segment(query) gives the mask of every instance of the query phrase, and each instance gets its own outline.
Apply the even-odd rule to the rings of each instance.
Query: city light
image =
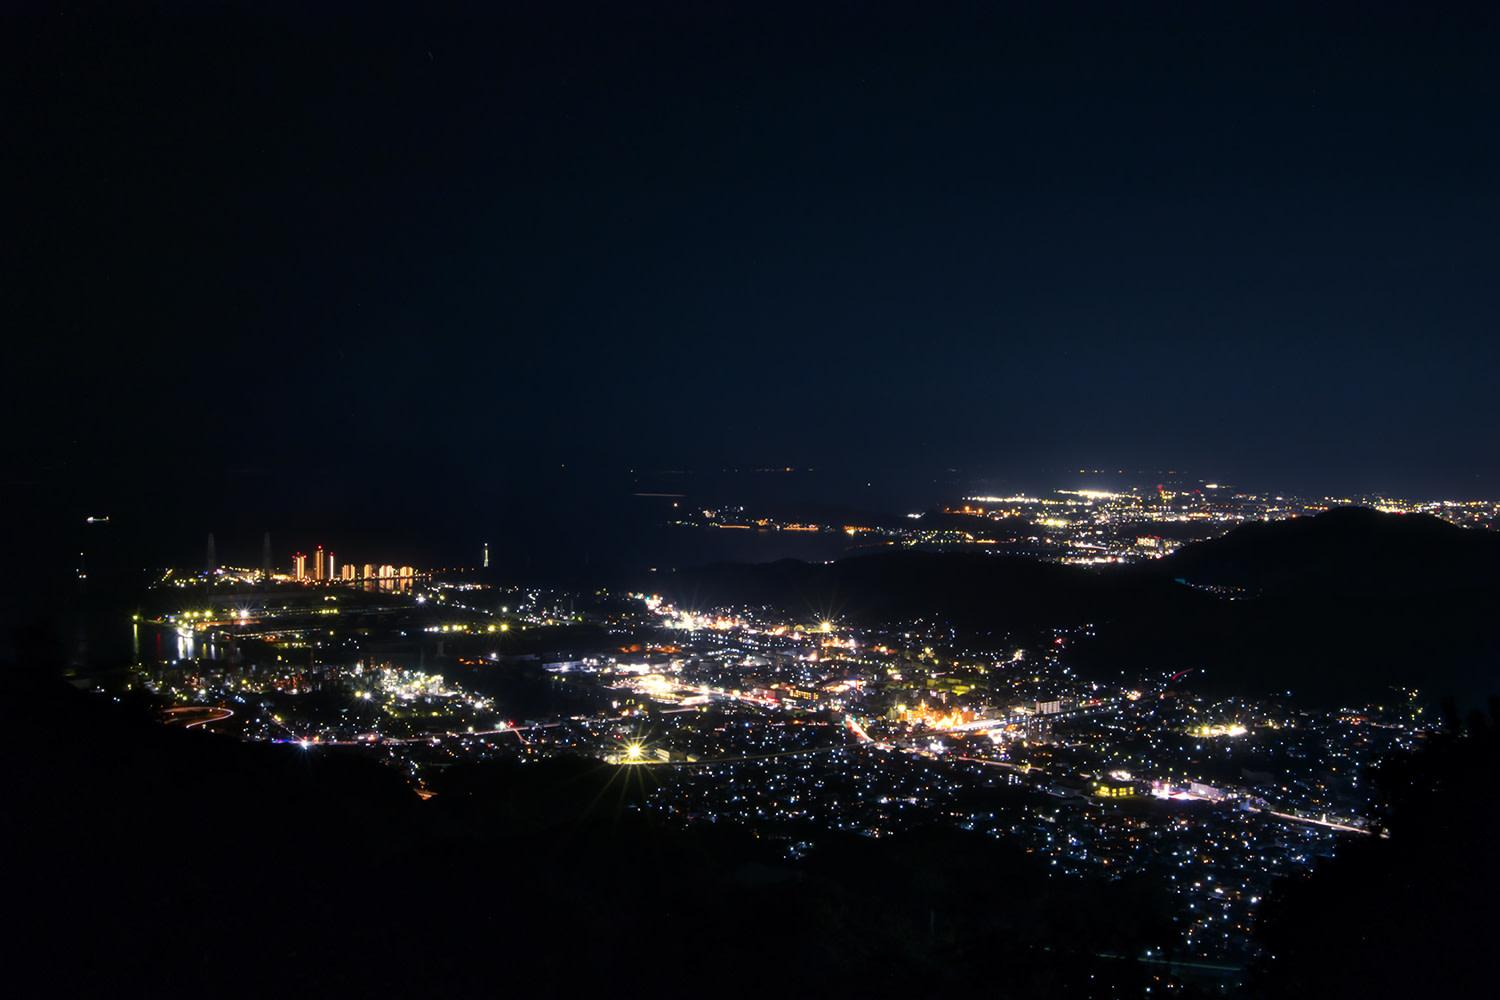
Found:
[[[442,770],[459,762],[580,757],[612,765],[646,765],[625,780],[651,783],[638,804],[666,821],[791,824],[881,839],[929,824],[957,826],[1021,846],[1062,874],[1150,875],[1177,897],[1189,915],[1184,946],[1196,958],[1243,960],[1256,908],[1277,875],[1310,868],[1338,837],[1373,836],[1376,805],[1363,772],[1382,754],[1414,746],[1425,731],[1415,693],[1331,712],[1291,711],[1277,701],[1194,694],[1196,680],[1216,669],[1213,663],[1109,677],[1081,666],[1099,626],[1087,620],[1026,635],[961,633],[940,619],[860,620],[834,602],[683,607],[663,595],[565,592],[434,577],[417,592],[285,582],[285,593],[262,599],[240,584],[251,572],[229,569],[223,596],[197,594],[177,609],[131,616],[139,628],[179,632],[175,656],[144,671],[144,687],[173,708],[168,724],[296,745],[314,761],[324,752],[362,753],[402,772],[417,793],[431,798]],[[1055,542],[1097,544],[1105,555],[1155,559],[1171,553],[1170,532],[1144,536],[1141,500],[1134,494],[1082,491],[966,507],[965,518],[1026,516]],[[983,533],[932,533],[911,524],[903,540],[940,547],[968,545]],[[593,644],[579,651],[549,644],[557,624],[593,626]],[[537,691],[535,708],[518,711],[511,685],[522,678]],[[1193,515],[1198,495],[1186,490],[1170,517]],[[178,580],[203,578],[165,573],[158,586],[180,594]],[[1212,600],[1242,600],[1231,588],[1205,589]],[[514,626],[537,643],[496,640]],[[1258,517],[1267,507],[1247,502],[1237,514]],[[710,512],[723,522],[742,515],[727,507]],[[1277,512],[1310,508],[1283,498]]]

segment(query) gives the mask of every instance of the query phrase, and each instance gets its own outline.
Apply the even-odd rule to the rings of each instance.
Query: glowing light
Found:
[[[1193,735],[1201,737],[1217,737],[1221,736],[1234,737],[1245,735],[1248,730],[1243,725],[1235,724],[1214,724],[1200,726],[1191,731]]]

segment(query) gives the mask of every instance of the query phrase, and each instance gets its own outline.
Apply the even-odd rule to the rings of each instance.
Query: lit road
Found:
[[[189,728],[211,722],[221,721],[234,715],[233,711],[226,708],[219,708],[208,706],[186,706],[166,709],[164,713],[166,724],[182,723],[183,728]],[[201,715],[201,718],[194,718],[195,715]]]
[[[1325,819],[1319,819],[1280,812],[1268,809],[1251,809],[1250,811],[1259,812],[1296,822],[1317,825],[1343,831],[1369,835],[1372,831],[1363,828],[1332,822]]]

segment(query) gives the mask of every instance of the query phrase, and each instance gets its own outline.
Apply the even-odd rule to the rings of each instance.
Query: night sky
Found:
[[[351,524],[419,549],[426,537],[503,539],[529,510],[590,510],[644,488],[630,470],[813,469],[785,489],[823,498],[871,482],[851,503],[922,502],[948,486],[1073,487],[1078,468],[1176,469],[1261,490],[1469,497],[1500,495],[1496,456],[1500,223],[1500,75],[1495,69],[1496,16],[1471,5],[1315,14],[1277,5],[625,4],[515,4],[482,18],[277,4],[222,7],[209,19],[184,3],[126,17],[137,5],[30,5],[4,16],[6,435],[6,489],[37,522],[104,512],[140,525],[165,547],[197,551],[209,529],[254,553],[264,529],[288,539]]]

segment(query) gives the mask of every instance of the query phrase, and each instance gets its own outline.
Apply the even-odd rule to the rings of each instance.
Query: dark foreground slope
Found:
[[[12,739],[6,814],[7,979],[19,995],[399,995],[800,996],[911,996],[984,984],[990,996],[1140,996],[1150,974],[1133,962],[1095,956],[1169,947],[1175,933],[1162,898],[1145,887],[1050,878],[1043,861],[963,831],[929,830],[878,842],[823,833],[807,862],[784,861],[784,840],[729,823],[669,830],[632,805],[658,776],[648,768],[611,768],[571,759],[458,766],[433,781],[436,797],[423,802],[390,770],[370,761],[162,727],[129,707],[50,684],[4,684],[3,722]]]
[[[1371,997],[1493,997],[1495,990],[1494,942],[1500,937],[1500,856],[1494,849],[1494,831],[1500,823],[1500,800],[1484,793],[1500,764],[1500,700],[1492,699],[1488,711],[1472,710],[1463,728],[1452,723],[1418,752],[1388,761],[1373,776],[1389,805],[1383,819],[1389,838],[1357,838],[1340,846],[1339,855],[1310,873],[1279,882],[1260,917],[1257,936],[1266,948],[1244,992],[1255,998],[1330,996]]]

